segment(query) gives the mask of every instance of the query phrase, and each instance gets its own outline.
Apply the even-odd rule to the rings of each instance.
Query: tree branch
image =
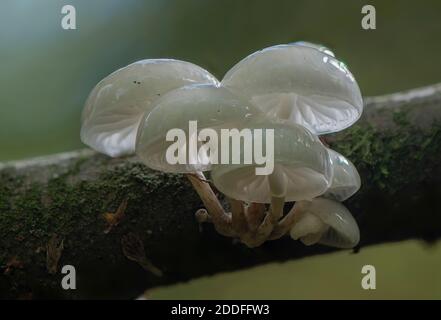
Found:
[[[88,150],[84,150],[28,160],[0,164],[0,298],[32,297],[39,298],[134,298],[145,289],[159,285],[168,284],[222,271],[234,270],[273,261],[280,261],[328,252],[332,249],[319,246],[307,247],[288,238],[268,242],[258,248],[252,249],[217,234],[211,225],[205,224],[200,228],[194,217],[196,210],[202,207],[201,202],[185,177],[152,171],[138,162],[136,158],[112,159]],[[365,99],[366,107],[362,119],[354,126],[340,133],[325,137],[325,141],[332,147],[353,161],[360,172],[363,184],[361,190],[346,203],[359,223],[361,231],[361,247],[372,244],[415,238],[433,241],[441,235],[441,87],[441,83],[428,87],[395,94]],[[77,290],[64,291],[61,287],[60,267],[67,264],[75,266],[77,273]]]

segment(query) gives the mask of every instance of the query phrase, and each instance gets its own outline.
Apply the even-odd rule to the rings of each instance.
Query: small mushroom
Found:
[[[254,107],[247,101],[235,95],[221,86],[202,84],[183,87],[169,92],[155,102],[153,111],[145,115],[139,127],[136,141],[136,153],[144,164],[151,168],[164,172],[185,173],[203,202],[218,232],[224,235],[231,236],[231,216],[226,213],[201,171],[208,171],[218,159],[218,146],[210,143],[219,141],[211,141],[211,137],[207,136],[211,146],[204,149],[206,141],[200,141],[199,137],[205,129],[218,134],[221,129],[234,128],[245,122],[253,115],[260,113],[258,109]],[[185,156],[170,164],[170,154],[179,153]],[[174,141],[174,135],[179,133],[178,140]],[[190,129],[192,120],[196,126]],[[171,131],[173,135],[169,137]]]
[[[360,234],[358,226],[348,209],[338,201],[322,198],[317,198],[311,201],[300,201],[295,203],[295,222],[290,232],[290,236],[295,240],[299,239],[307,246],[317,243],[338,248],[354,248],[358,243],[360,238]]]
[[[310,200],[322,194],[328,189],[332,177],[331,164],[328,152],[319,139],[305,128],[299,125],[279,122],[266,119],[256,118],[245,125],[251,129],[262,129],[262,141],[266,141],[266,129],[274,129],[274,169],[270,175],[256,175],[256,169],[262,166],[254,162],[250,164],[222,164],[214,166],[211,175],[215,186],[223,193],[232,198],[248,202],[265,203],[270,203],[272,197],[282,197],[287,201]],[[265,150],[265,146],[261,149]]]
[[[137,129],[144,113],[149,112],[152,108],[152,103],[159,97],[167,92],[185,85],[196,83],[218,84],[216,78],[207,71],[198,66],[188,62],[169,59],[151,59],[136,62],[114,72],[99,82],[91,92],[86,102],[82,115],[81,140],[95,150],[113,157],[132,154],[135,150],[135,142]]]
[[[260,240],[265,241],[282,216],[285,201],[309,200],[324,193],[330,185],[332,175],[330,158],[327,150],[316,136],[300,125],[279,123],[260,119],[251,121],[246,125],[250,128],[269,129],[274,129],[274,165],[272,173],[268,175],[256,175],[256,170],[260,165],[255,162],[251,164],[233,164],[213,166],[211,176],[214,184],[219,191],[231,198],[252,203],[271,203],[270,210],[263,223],[258,233],[256,245],[260,245]]]
[[[219,162],[220,155],[218,141],[210,141],[210,136],[206,135],[212,149],[199,139],[205,129],[213,130],[219,137],[220,130],[239,127],[254,115],[261,113],[246,100],[235,95],[223,87],[214,85],[192,85],[173,90],[154,103],[153,109],[150,113],[145,115],[140,125],[136,142],[136,153],[148,167],[164,172],[185,173],[192,173],[210,170],[214,161]],[[167,158],[167,151],[175,154],[179,152],[184,158],[176,159],[177,163],[170,163]],[[175,141],[175,134],[181,138]],[[190,121],[195,121],[190,129]]]
[[[305,43],[295,44],[290,44],[273,46],[254,53],[245,58],[228,71],[221,83],[227,87],[246,96],[267,115],[304,126],[315,134],[323,134],[340,131],[350,126],[360,117],[363,107],[362,97],[357,83],[345,64],[339,61],[328,52],[317,49],[316,45]]]
[[[323,196],[329,198],[334,199],[339,201],[343,201],[347,199],[357,192],[360,188],[361,184],[361,180],[358,172],[352,162],[347,159],[342,155],[332,149],[328,149],[329,154],[332,162],[333,176],[331,185],[328,189]]]

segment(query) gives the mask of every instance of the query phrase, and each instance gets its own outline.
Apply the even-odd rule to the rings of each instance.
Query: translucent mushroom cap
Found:
[[[260,119],[247,122],[247,128],[253,129],[253,136],[257,135],[255,129],[274,129],[274,171],[268,175],[256,175],[256,168],[263,168],[266,164],[257,164],[255,157],[252,164],[245,164],[242,160],[241,164],[221,164],[213,166],[211,177],[216,188],[224,194],[235,199],[249,202],[264,203],[271,203],[271,196],[283,196],[286,201],[294,201],[312,199],[324,193],[329,186],[332,175],[330,159],[327,150],[316,136],[300,125],[275,122],[265,119]],[[268,133],[262,130],[262,139],[258,137],[254,143],[254,150],[256,141],[261,140],[263,153],[269,156],[266,138]],[[283,194],[278,194],[276,189],[285,189]],[[243,159],[244,148],[241,144],[241,158]]]
[[[329,154],[331,158],[332,164],[333,176],[331,185],[323,196],[329,198],[334,199],[339,201],[343,201],[347,199],[357,192],[360,188],[361,184],[361,180],[358,172],[355,166],[345,157],[334,150],[328,149]]]
[[[322,198],[316,198],[310,202],[302,201],[295,204],[296,216],[296,221],[290,232],[291,237],[295,240],[300,239],[304,244],[309,245],[317,243],[333,247],[342,248],[352,248],[358,244],[360,238],[360,234],[358,226],[355,220],[346,207],[339,202],[333,200]]]
[[[192,85],[173,90],[162,97],[155,102],[153,111],[145,115],[139,127],[136,145],[136,153],[147,166],[157,170],[166,172],[185,173],[199,171],[206,171],[211,169],[212,164],[209,160],[210,152],[201,148],[205,141],[197,141],[197,156],[193,158],[190,152],[190,121],[197,121],[197,127],[198,135],[204,129],[210,129],[220,136],[219,131],[225,129],[234,128],[245,122],[252,116],[261,112],[247,101],[235,95],[223,87],[214,85]],[[188,143],[181,148],[186,154],[186,163],[170,164],[167,158],[167,151],[176,141],[167,141],[166,138],[169,131],[175,129],[182,131]],[[220,141],[217,149],[220,150]]]
[[[351,125],[361,116],[363,105],[360,90],[354,78],[345,65],[330,54],[319,50],[312,44],[304,43],[273,46],[254,53],[245,58],[228,71],[223,79],[222,84],[245,95],[267,115],[302,125],[315,134],[323,134],[340,131]]]
[[[198,66],[188,62],[169,59],[153,59],[138,61],[114,72],[99,82],[91,92],[86,102],[82,115],[81,140],[92,148],[102,153],[115,157],[134,153],[137,128],[144,113],[151,110],[153,101],[168,91],[190,84],[199,83],[218,84],[216,78],[207,71]]]

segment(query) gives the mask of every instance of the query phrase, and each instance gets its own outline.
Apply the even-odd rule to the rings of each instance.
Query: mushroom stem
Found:
[[[301,218],[302,211],[305,211],[308,206],[312,202],[305,200],[295,202],[295,203],[291,209],[279,223],[275,227],[272,233],[269,238],[269,240],[276,240],[280,238],[291,231],[297,222],[298,223]]]
[[[283,215],[283,211],[287,186],[287,179],[283,171],[276,167],[273,172],[273,173],[268,176],[268,181],[271,194],[271,204],[269,212],[266,215],[263,221],[256,231],[253,246],[259,246],[268,239],[278,221]]]
[[[285,200],[285,197],[277,197],[273,196],[271,199],[271,204],[269,214],[271,217],[271,221],[274,225],[283,215],[283,212]]]
[[[283,172],[283,171],[276,167],[273,172],[273,173],[268,176],[269,187],[272,195],[271,200],[271,205],[269,214],[272,222],[273,223],[277,222],[283,215],[283,211],[284,205],[287,186],[287,178]]]
[[[216,229],[219,233],[225,236],[233,236],[232,227],[232,223],[231,218],[224,210],[217,197],[211,188],[204,175],[202,172],[197,172],[192,174],[186,174],[193,187],[198,194],[207,210]]]
[[[230,204],[232,216],[232,226],[234,231],[239,235],[241,235],[247,232],[248,232],[248,223],[246,219],[245,212],[245,210],[243,202],[232,198],[228,198]]]
[[[288,213],[283,218],[274,228],[268,240],[276,240],[282,237],[289,232],[296,222],[298,217],[299,211],[299,207],[298,205],[294,205]]]
[[[272,196],[271,201],[271,206],[269,211],[266,215],[263,221],[256,231],[253,240],[252,245],[246,244],[251,247],[255,247],[259,246],[265,242],[269,237],[278,221],[283,214],[283,210],[285,197],[280,197]]]
[[[256,231],[255,240],[254,246],[258,246],[265,242],[273,230],[274,226],[283,215],[283,211],[287,186],[287,179],[283,171],[276,167],[273,172],[273,173],[268,176],[268,181],[271,194],[271,204],[270,209],[263,221]]]
[[[251,231],[256,231],[261,224],[265,216],[265,204],[261,203],[251,203],[247,209],[246,212],[246,218],[248,222],[249,227]]]

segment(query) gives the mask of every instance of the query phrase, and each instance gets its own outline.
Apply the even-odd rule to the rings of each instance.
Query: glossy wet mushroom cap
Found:
[[[161,96],[172,90],[189,84],[202,83],[218,85],[218,81],[209,72],[198,66],[188,62],[170,59],[152,59],[148,60],[142,60],[131,64],[114,72],[99,82],[92,91],[87,100],[82,114],[81,139],[85,144],[98,151],[113,157],[134,154],[137,129],[143,115],[151,110],[153,102]]]
[[[361,184],[361,180],[359,174],[357,170],[350,160],[349,160],[342,155],[332,149],[328,149],[331,158],[332,164],[333,175],[332,182],[329,188],[323,196],[332,199],[343,201],[347,199],[357,192],[360,188]]]
[[[310,45],[288,44],[270,47],[254,53],[245,58],[228,71],[222,81],[223,85],[246,96],[267,115],[304,126],[315,134],[323,134],[340,131],[352,125],[361,115],[363,107],[362,97],[358,86],[353,76],[345,65],[334,57]]]
[[[295,203],[296,217],[296,221],[290,232],[291,237],[295,240],[300,240],[306,245],[311,245],[317,243],[333,247],[342,248],[353,248],[358,244],[360,237],[360,232],[357,223],[347,208],[338,201],[322,198],[317,198],[311,201],[303,201]]]
[[[266,143],[266,129],[274,129],[274,171],[268,175],[256,175],[256,169],[263,166],[256,163],[248,164],[222,164],[214,166],[211,174],[214,185],[223,193],[232,198],[248,202],[265,203],[270,203],[272,196],[283,197],[285,201],[294,201],[312,199],[322,194],[326,191],[330,184],[332,174],[330,159],[327,150],[316,136],[300,125],[282,123],[260,118],[247,123],[247,128],[256,129],[263,129],[261,138],[256,139],[263,142],[262,149],[265,153],[268,149]],[[244,150],[242,146],[241,153]]]
[[[203,152],[201,148],[205,141],[197,141],[197,157],[191,157],[189,146],[190,142],[190,121],[197,121],[197,134],[206,129],[213,130],[220,137],[220,130],[239,127],[253,116],[261,112],[246,100],[242,99],[223,87],[214,85],[192,85],[173,90],[155,102],[153,111],[144,117],[139,128],[136,146],[136,153],[148,167],[161,171],[168,172],[185,173],[211,170],[210,152]],[[186,154],[186,164],[170,164],[167,158],[167,150],[178,141],[167,141],[166,137],[170,130],[183,130],[187,143],[184,147]],[[218,151],[221,146],[218,140]]]

